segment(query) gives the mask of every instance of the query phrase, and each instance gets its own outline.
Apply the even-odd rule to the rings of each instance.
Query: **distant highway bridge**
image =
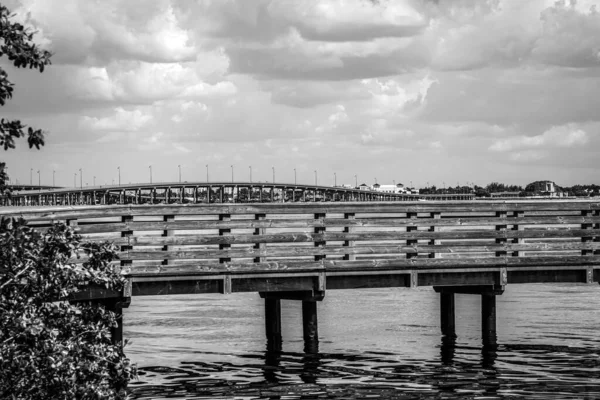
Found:
[[[355,188],[279,183],[245,182],[168,182],[164,183],[141,183],[122,185],[99,186],[79,188],[62,188],[26,185],[12,186],[13,192],[11,196],[2,198],[2,205],[13,206],[85,205],[137,204],[255,203],[284,202],[314,202],[331,201],[336,202],[353,201],[404,201],[427,200],[474,200],[474,193],[424,195],[362,190]]]

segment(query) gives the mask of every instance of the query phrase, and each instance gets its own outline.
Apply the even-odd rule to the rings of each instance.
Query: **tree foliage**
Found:
[[[65,300],[85,286],[91,284],[102,285],[108,289],[122,290],[124,280],[109,262],[117,257],[111,244],[82,243],[80,237],[64,224],[56,224],[43,235],[27,226],[23,219],[3,218],[0,222],[0,322],[0,399],[116,399],[125,397],[125,387],[136,371],[124,355],[122,345],[111,343],[111,327],[116,326],[116,316],[101,305],[89,303],[70,303]],[[70,261],[79,254],[88,257],[82,265]]]
[[[523,187],[516,185],[508,185],[501,183],[496,182],[492,182],[485,187],[485,191],[491,194],[491,193],[512,192],[519,192],[523,191]]]
[[[116,258],[115,249],[109,244],[83,243],[71,228],[63,224],[56,224],[43,234],[30,228],[23,219],[1,218],[0,223],[0,341],[0,399],[117,399],[125,397],[125,387],[136,372],[124,354],[122,344],[113,344],[111,340],[111,328],[116,326],[117,316],[100,303],[69,303],[68,299],[83,287],[94,283],[119,292],[123,287],[123,278],[110,262]],[[34,34],[18,23],[10,22],[10,11],[0,3],[0,57],[6,55],[16,68],[30,68],[43,72],[45,66],[50,64],[51,53],[39,49],[32,41]],[[45,144],[42,130],[25,126],[21,121],[1,118],[0,123],[0,146],[7,150],[15,147],[15,140],[26,136],[30,147],[39,148]],[[13,86],[5,71],[0,68],[0,106],[13,96]],[[0,161],[0,194],[7,194],[7,176],[5,163]],[[71,261],[82,255],[86,257],[85,262],[77,264]]]
[[[11,12],[4,6],[0,4],[0,37],[3,41],[0,45],[0,57],[6,55],[14,67],[36,69],[43,73],[45,66],[50,64],[51,53],[40,49],[32,42],[34,33],[28,31],[22,24],[10,22]],[[0,122],[0,144],[5,150],[15,147],[15,139],[27,136],[28,143],[30,148],[35,146],[38,150],[44,144],[44,132],[40,129],[34,129],[25,125],[18,120],[10,120],[2,118]],[[12,98],[14,84],[9,81],[6,71],[0,68],[0,106],[4,106],[7,100]]]
[[[587,197],[600,195],[600,185],[593,184],[589,184],[583,185],[578,184],[571,187],[567,187],[561,188],[570,196]]]

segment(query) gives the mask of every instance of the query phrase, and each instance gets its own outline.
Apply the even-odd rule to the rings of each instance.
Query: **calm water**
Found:
[[[439,329],[439,311],[438,296],[431,288],[351,290],[328,291],[324,301],[319,304],[319,354],[304,354],[303,347],[300,302],[282,301],[283,353],[268,353],[264,337],[263,300],[256,294],[136,297],[125,315],[125,336],[131,340],[126,352],[140,366],[140,378],[131,385],[132,398],[139,399],[304,399],[321,398],[332,399],[395,398],[399,399],[460,398],[476,399],[515,398],[600,399],[600,285],[561,284],[543,285],[509,285],[504,295],[498,297],[498,349],[482,349],[480,333],[480,296],[456,295],[457,343],[442,345]]]

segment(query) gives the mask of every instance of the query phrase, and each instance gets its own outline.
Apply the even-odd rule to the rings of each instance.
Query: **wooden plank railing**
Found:
[[[152,205],[60,207],[29,209],[3,210],[0,215],[21,215],[37,229],[44,230],[54,221],[68,221],[87,241],[112,241],[120,248],[119,257],[124,272],[128,277],[171,281],[185,276],[240,275],[251,281],[253,276],[268,274],[273,277],[307,276],[316,272],[339,276],[344,275],[408,273],[407,285],[442,284],[444,272],[464,273],[488,271],[504,273],[504,280],[519,282],[534,281],[538,278],[527,279],[522,271],[531,270],[551,281],[562,280],[552,270],[584,271],[585,282],[597,280],[600,261],[600,201],[575,201],[406,202],[396,203],[318,203],[210,205]],[[438,274],[441,278],[421,279],[418,274]],[[565,280],[578,280],[573,273],[565,274]],[[373,286],[386,284],[382,281]]]

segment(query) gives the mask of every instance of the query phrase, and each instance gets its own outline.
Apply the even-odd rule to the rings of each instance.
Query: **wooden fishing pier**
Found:
[[[530,201],[509,200],[505,201],[352,202],[302,203],[115,205],[26,207],[0,209],[1,216],[22,216],[36,229],[45,230],[55,221],[64,221],[89,241],[110,241],[119,247],[118,266],[128,283],[122,293],[113,293],[101,288],[86,288],[76,300],[103,301],[118,313],[136,296],[186,294],[257,292],[264,298],[266,335],[269,348],[281,348],[281,300],[301,300],[305,343],[308,350],[318,345],[317,303],[326,299],[327,290],[347,289],[431,287],[440,294],[440,324],[443,335],[455,338],[455,293],[466,293],[481,296],[482,336],[484,344],[496,342],[496,296],[501,295],[507,285],[546,282],[578,282],[590,284],[600,281],[600,203],[596,200],[558,200]],[[122,340],[122,322],[115,331],[114,340]]]

